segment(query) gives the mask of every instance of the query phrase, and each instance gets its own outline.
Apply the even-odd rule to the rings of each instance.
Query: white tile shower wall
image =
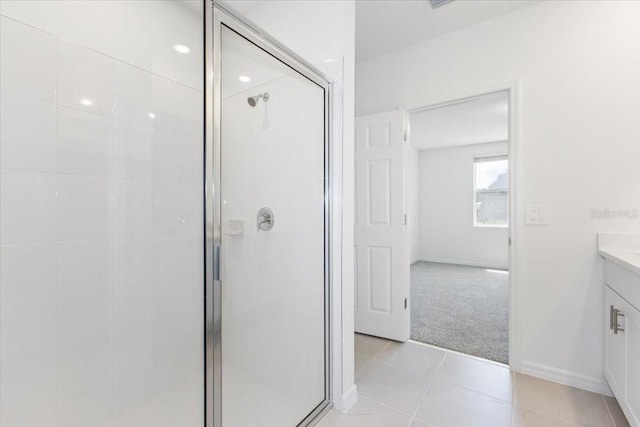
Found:
[[[51,1],[47,0],[1,0],[0,13],[64,39],[69,40],[158,75],[199,90],[203,89],[203,79],[199,74],[202,69],[202,21],[201,2],[192,0],[178,1],[151,0],[133,1],[94,0],[90,1],[62,0]],[[174,49],[174,45],[185,45],[191,50],[190,54],[178,54]],[[38,65],[42,58],[25,58],[29,65]],[[28,41],[35,42],[39,36],[31,34]],[[29,86],[29,91],[42,88]],[[41,51],[47,50],[45,46],[40,46]],[[51,70],[46,68],[35,67],[41,70]],[[175,55],[182,55],[178,60]],[[13,48],[19,52],[20,48]]]
[[[202,425],[202,205],[202,59],[200,2],[153,2],[1,1],[0,6],[0,407],[1,426],[157,426],[160,419],[182,426]],[[189,45],[192,54],[183,55],[172,49],[175,44]]]

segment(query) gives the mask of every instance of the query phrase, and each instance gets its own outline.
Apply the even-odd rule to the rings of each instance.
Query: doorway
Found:
[[[513,205],[511,159],[513,145],[511,100],[512,88],[409,110],[408,114],[399,110],[357,118],[356,129],[356,332],[400,341],[413,340],[505,364],[509,362],[510,264],[510,239],[509,218]]]
[[[410,262],[411,339],[502,363],[508,364],[509,344],[509,135],[509,92],[503,91],[411,111],[409,115],[410,129],[406,195],[410,220],[408,226]]]

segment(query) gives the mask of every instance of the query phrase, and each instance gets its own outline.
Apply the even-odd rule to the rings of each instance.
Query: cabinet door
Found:
[[[619,331],[616,335],[611,326],[611,318],[612,308],[625,311],[628,304],[616,293],[607,286],[605,286],[605,361],[604,366],[605,376],[612,390],[618,401],[623,402],[625,391],[625,368],[626,362],[625,358],[626,350],[625,342],[626,336],[625,332]],[[617,322],[623,327],[625,318],[619,317]]]
[[[626,390],[624,399],[628,417],[631,426],[640,426],[640,312],[631,305],[627,303],[624,310],[625,320],[625,331],[627,346],[627,363]]]

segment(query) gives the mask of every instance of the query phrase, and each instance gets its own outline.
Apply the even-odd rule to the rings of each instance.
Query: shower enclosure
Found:
[[[201,427],[284,426],[309,425],[329,406],[329,311],[328,302],[329,245],[328,82],[320,73],[229,12],[207,0],[40,1],[2,0],[0,4],[0,421],[1,427]]]
[[[228,12],[216,7],[209,23],[212,47],[207,63],[208,75],[212,76],[207,111],[213,113],[207,136],[207,173],[213,189],[207,200],[208,258],[216,260],[207,273],[207,287],[213,296],[208,312],[208,343],[212,373],[209,389],[213,389],[212,425],[231,426],[285,426],[306,425],[328,406],[329,398],[328,320],[329,234],[329,178],[328,125],[329,83],[322,75],[255,29],[248,26]]]

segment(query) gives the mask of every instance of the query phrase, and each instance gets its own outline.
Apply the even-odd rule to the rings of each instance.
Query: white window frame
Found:
[[[477,170],[477,163],[502,160],[507,160],[507,170],[510,175],[510,167],[508,154],[498,154],[494,155],[486,155],[473,157],[473,179],[472,204],[473,226],[481,228],[509,228],[510,216],[509,202],[507,202],[507,224],[479,224],[477,220],[477,211],[476,206],[478,193],[505,193],[507,196],[507,201],[509,201],[509,188],[506,190],[477,190],[476,182]]]

